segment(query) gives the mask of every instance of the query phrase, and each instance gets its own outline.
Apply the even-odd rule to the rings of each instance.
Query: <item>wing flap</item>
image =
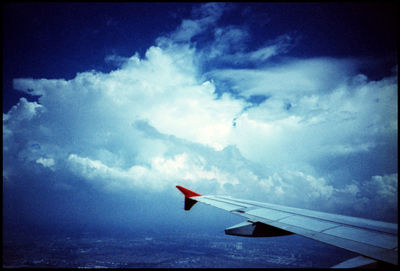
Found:
[[[336,228],[330,229],[324,232],[324,233],[339,237],[340,237],[376,246],[387,249],[393,249],[397,247],[397,238],[393,238],[393,235],[383,233],[364,229],[357,228],[346,226],[341,226]]]
[[[310,230],[319,232],[336,227],[340,226],[339,224],[331,222],[313,218],[301,216],[302,215],[292,215],[279,221],[283,223],[290,225],[304,228]]]
[[[272,209],[270,210],[263,208],[257,208],[255,209],[254,209],[246,211],[246,213],[259,217],[263,217],[272,220],[278,220],[282,219],[287,218],[294,215],[289,214],[285,212],[273,210]]]
[[[362,256],[357,256],[357,257],[347,260],[332,267],[333,268],[345,268],[370,267],[376,267],[376,261]]]
[[[398,253],[396,249],[391,250],[380,247],[373,245],[360,242],[353,239],[344,238],[343,236],[336,236],[322,232],[319,232],[308,229],[293,225],[291,225],[278,221],[273,221],[248,215],[247,216],[252,222],[259,222],[263,223],[297,234],[319,241],[358,253],[362,255],[393,264],[397,264]],[[395,238],[397,243],[397,236],[396,238]],[[244,213],[243,216],[246,216]]]

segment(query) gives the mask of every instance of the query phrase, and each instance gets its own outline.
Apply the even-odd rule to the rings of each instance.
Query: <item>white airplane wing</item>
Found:
[[[181,186],[176,186],[185,196],[185,210],[189,210],[197,202],[208,204],[213,206],[247,218],[247,221],[225,229],[225,233],[231,235],[254,237],[261,237],[276,236],[292,234],[297,234],[335,246],[360,254],[361,256],[354,258],[334,266],[339,268],[352,267],[369,266],[377,263],[381,264],[398,265],[398,225],[396,224],[360,218],[303,209],[248,200],[238,199],[226,196],[208,195],[201,195]]]

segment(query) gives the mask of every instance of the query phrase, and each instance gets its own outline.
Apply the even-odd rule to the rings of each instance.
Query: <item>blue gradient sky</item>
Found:
[[[179,184],[202,194],[222,194],[286,205],[397,222],[398,155],[397,134],[397,5],[385,3],[330,4],[322,3],[206,3],[112,3],[91,4],[75,3],[13,4],[3,4],[3,222],[12,226],[34,225],[64,228],[82,227],[150,230],[187,230],[193,227],[221,230],[237,219],[206,206],[197,206],[189,213],[183,211],[183,198],[175,186]]]

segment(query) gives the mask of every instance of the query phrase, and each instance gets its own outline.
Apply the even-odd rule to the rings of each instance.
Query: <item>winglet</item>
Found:
[[[184,194],[185,198],[185,205],[184,209],[188,211],[189,210],[190,210],[192,206],[196,203],[198,202],[190,197],[198,196],[202,196],[201,195],[188,189],[178,185],[176,187]]]
[[[189,198],[195,196],[201,196],[201,195],[195,192],[181,186],[177,185],[176,187],[186,196],[184,197],[188,197]]]

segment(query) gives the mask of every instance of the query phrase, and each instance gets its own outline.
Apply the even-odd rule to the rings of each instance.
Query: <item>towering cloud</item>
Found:
[[[31,186],[40,178],[52,177],[52,181],[41,180],[47,189],[79,191],[83,187],[93,187],[102,193],[139,193],[144,189],[163,194],[177,183],[205,193],[228,193],[234,196],[375,218],[394,220],[397,216],[397,78],[393,76],[374,81],[359,72],[360,65],[366,63],[356,59],[339,59],[328,57],[304,59],[282,57],[279,61],[269,62],[270,58],[282,56],[289,50],[295,50],[293,39],[287,32],[278,37],[273,37],[261,47],[254,50],[245,49],[250,36],[245,28],[236,26],[216,26],[226,8],[224,4],[207,4],[194,11],[194,18],[185,20],[174,32],[157,39],[157,44],[149,48],[143,58],[137,54],[129,58],[110,56],[108,60],[117,59],[121,66],[108,73],[93,71],[79,73],[72,80],[19,78],[14,80],[14,88],[38,98],[38,102],[31,102],[23,97],[3,118],[3,178],[5,186]],[[209,34],[213,38],[202,45],[196,38]],[[386,163],[374,161],[384,157],[395,158]],[[235,51],[231,50],[227,43],[233,43]],[[22,181],[21,176],[32,176]]]

